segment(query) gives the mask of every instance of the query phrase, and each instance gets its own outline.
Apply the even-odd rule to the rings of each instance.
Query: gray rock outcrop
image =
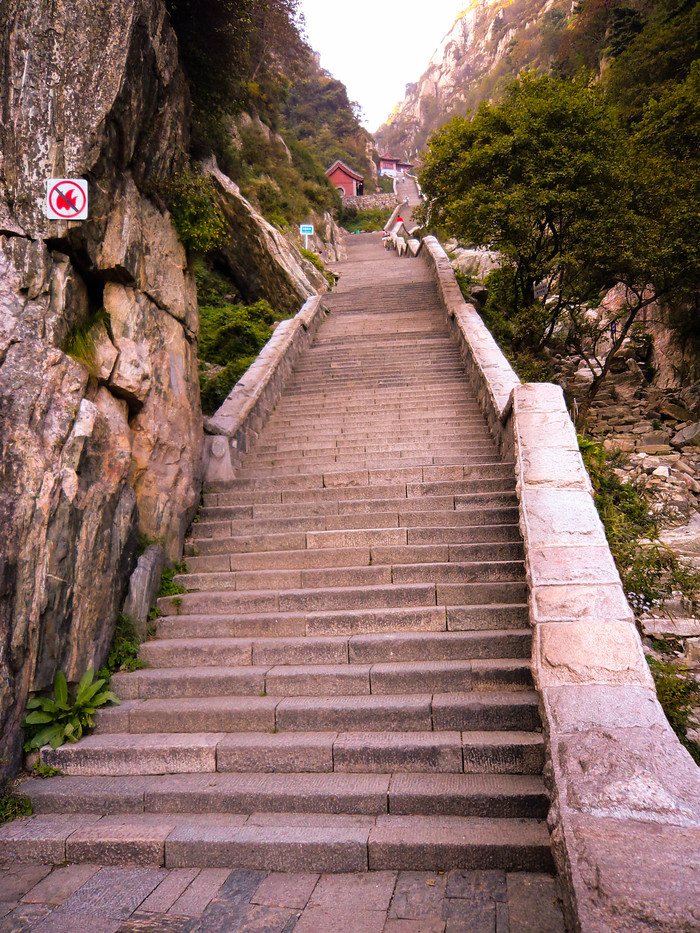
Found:
[[[296,314],[307,299],[328,288],[328,284],[324,277],[279,230],[263,218],[245,198],[236,184],[218,168],[214,159],[203,165],[204,172],[213,180],[217,201],[232,235],[218,250],[218,260],[247,301],[254,301],[263,298],[287,314]]]
[[[199,500],[202,434],[196,355],[198,321],[194,279],[167,212],[159,210],[146,195],[148,180],[178,170],[188,147],[189,104],[186,83],[178,61],[177,46],[162,0],[108,0],[64,2],[5,0],[0,25],[0,585],[0,768],[12,769],[19,757],[19,726],[28,692],[48,688],[58,667],[72,680],[103,660],[136,558],[138,533],[160,540],[171,559],[180,553],[184,534]],[[81,177],[89,180],[89,219],[84,222],[46,221],[43,209],[46,178]],[[66,354],[70,338],[93,322],[86,353]]]
[[[494,89],[516,74],[509,54],[516,40],[527,49],[527,58],[519,66],[535,65],[539,59],[543,33],[543,19],[546,14],[568,16],[572,5],[566,0],[537,0],[526,8],[512,0],[497,3],[492,0],[474,0],[460,13],[434,53],[426,69],[418,81],[407,85],[406,95],[375,135],[380,151],[390,150],[392,155],[409,159],[423,148],[429,135],[456,114],[463,114],[477,107],[480,101],[494,97]]]

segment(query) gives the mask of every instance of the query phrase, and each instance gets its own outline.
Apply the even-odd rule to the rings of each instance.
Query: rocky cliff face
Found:
[[[376,134],[378,148],[407,159],[412,158],[422,149],[429,135],[456,114],[463,114],[476,107],[481,100],[491,98],[523,67],[537,66],[547,59],[549,52],[547,37],[560,28],[571,7],[570,0],[471,0],[466,9],[459,15],[433,55],[426,70],[417,82],[408,86],[406,96]]]
[[[188,148],[188,93],[164,5],[158,0],[3,0],[0,23],[0,721],[2,768],[10,768],[17,762],[19,726],[28,692],[48,687],[58,667],[72,680],[103,658],[135,559],[138,532],[162,540],[170,556],[176,556],[199,498],[202,427],[196,364],[197,312],[194,280],[170,219],[144,195],[147,179],[176,171]],[[85,222],[46,221],[43,209],[46,178],[83,177],[89,181],[90,219]],[[63,352],[89,327],[94,352]]]

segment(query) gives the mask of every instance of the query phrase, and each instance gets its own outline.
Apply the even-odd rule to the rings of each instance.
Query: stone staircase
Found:
[[[526,587],[512,465],[501,462],[449,336],[426,265],[383,253],[376,235],[351,237],[338,291],[327,299],[332,313],[295,370],[276,409],[234,481],[206,491],[187,546],[187,573],[177,578],[187,592],[159,600],[158,636],[141,647],[148,668],[112,678],[123,705],[101,713],[96,734],[41,756],[64,776],[26,782],[37,816],[0,835],[0,857],[151,865],[340,872],[385,869],[497,868],[512,871],[551,871],[552,865],[545,819],[548,803],[541,775],[544,753],[536,695],[532,688]]]

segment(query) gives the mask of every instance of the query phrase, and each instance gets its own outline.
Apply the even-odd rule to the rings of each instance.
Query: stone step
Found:
[[[344,772],[230,773],[123,776],[113,778],[65,776],[24,782],[22,790],[32,801],[35,813],[81,813],[107,815],[146,813],[194,813],[245,814],[265,812],[431,815],[475,816],[497,818],[547,818],[548,801],[542,778],[536,775],[427,774],[418,772],[385,774]]]
[[[185,698],[252,696],[273,696],[277,697],[375,695],[480,691],[506,686],[512,689],[531,687],[530,659],[516,658],[463,659],[377,662],[327,663],[316,661],[309,664],[284,663],[275,665],[200,666],[147,668],[128,673],[117,673],[112,676],[112,689],[120,699]]]
[[[3,864],[38,862],[53,864],[90,862],[105,865],[131,865],[173,868],[218,868],[294,872],[351,872],[373,870],[404,870],[499,869],[509,871],[551,871],[553,867],[546,824],[540,820],[445,816],[368,816],[337,814],[237,814],[176,814],[142,814],[113,816],[41,814],[0,826],[0,858]]]
[[[495,479],[506,479],[514,483],[514,465],[497,461],[494,457],[489,463],[476,466],[464,463],[447,466],[431,466],[415,467],[398,475],[376,477],[376,471],[363,471],[347,476],[345,482],[339,482],[337,474],[329,475],[325,486],[323,476],[305,475],[303,480],[299,474],[270,478],[236,478],[226,481],[212,482],[209,493],[233,496],[231,504],[245,503],[252,501],[297,501],[330,497],[341,498],[358,498],[368,496],[403,497],[408,485],[412,489],[408,494],[421,495],[421,486],[426,483],[466,483],[464,487],[438,487],[440,494],[466,493],[490,488]],[[267,496],[280,492],[282,499],[257,499],[262,494]],[[381,488],[381,492],[369,492],[364,490]]]
[[[242,507],[259,505],[304,503],[308,505],[334,501],[344,501],[406,499],[419,500],[425,497],[438,496],[450,497],[488,492],[512,492],[515,488],[514,475],[500,474],[494,471],[479,479],[473,478],[462,479],[458,478],[439,480],[425,479],[418,482],[383,484],[349,487],[321,487],[314,489],[269,489],[261,485],[252,489],[235,489],[226,492],[227,487],[222,487],[220,492],[204,493],[204,507],[231,506]],[[449,477],[453,467],[424,467],[420,470],[423,476],[438,476]],[[453,477],[461,476],[465,469],[464,465],[457,465],[454,469]]]
[[[401,566],[408,564],[452,562],[469,563],[483,561],[523,561],[524,554],[522,542],[496,542],[470,545],[436,545],[363,548],[338,548],[211,555],[195,557],[187,556],[186,564],[191,573],[202,573],[271,570],[308,570],[312,569],[383,565]]]
[[[486,731],[432,730],[421,727],[420,710],[424,702],[413,703],[413,720],[407,703],[370,704],[349,697],[345,719],[368,719],[374,709],[379,715],[378,728],[349,731],[326,727],[327,719],[339,720],[327,703],[289,700],[289,721],[300,721],[299,710],[305,705],[323,715],[323,729],[290,729],[271,734],[240,728],[238,732],[168,731],[97,733],[54,750],[47,746],[41,750],[41,761],[69,776],[118,776],[228,772],[361,772],[384,773],[396,770],[421,773],[540,774],[544,764],[544,742],[541,734],[530,731]],[[414,722],[418,728],[392,728],[391,710],[398,711],[407,723]],[[142,707],[164,707],[164,701],[143,701]],[[174,711],[183,703],[170,701]],[[244,725],[243,712],[239,712],[239,723]]]
[[[199,522],[246,520],[264,520],[272,518],[285,519],[327,516],[395,512],[436,511],[466,510],[470,508],[518,505],[515,491],[510,489],[453,495],[435,496],[431,495],[394,498],[327,499],[314,502],[246,504],[206,506],[200,509]]]
[[[401,585],[350,587],[328,587],[308,590],[294,589],[274,591],[258,591],[254,590],[186,593],[181,596],[163,597],[158,600],[158,608],[164,614],[187,614],[251,612],[262,611],[301,612],[341,609],[423,607],[437,605],[435,584],[407,584]],[[487,585],[473,584],[482,587]]]
[[[493,455],[493,442],[489,439],[466,439],[439,442],[424,440],[404,441],[396,445],[373,445],[374,450],[365,445],[343,443],[322,449],[311,450],[306,448],[293,450],[253,451],[244,468],[249,474],[262,466],[288,466],[291,473],[301,467],[303,472],[351,468],[350,464],[360,461],[367,464],[369,468],[383,468],[385,461],[397,462],[399,467],[407,460],[411,460],[418,467],[435,455],[452,456],[455,462],[472,459],[476,455]]]
[[[276,570],[191,572],[186,574],[175,575],[173,582],[187,588],[188,592],[223,590],[229,591],[295,589],[381,585],[407,583],[467,582],[485,582],[522,580],[525,576],[523,561],[475,561],[471,562],[446,562],[393,565],[374,563],[366,566]]]
[[[288,518],[262,518],[202,521],[191,526],[190,540],[196,544],[203,539],[215,537],[295,533],[301,526],[306,532],[307,543],[317,533],[348,534],[359,532],[370,535],[391,530],[422,527],[445,528],[466,525],[483,525],[518,524],[519,511],[516,504],[491,505],[485,504],[467,508],[458,507],[450,510],[411,510],[410,500],[403,500],[406,504],[405,511],[379,511],[361,512],[345,515],[304,516]],[[327,546],[364,546],[365,540],[354,542],[350,540],[347,544]],[[405,543],[405,541],[377,541],[376,544]]]
[[[531,634],[528,630],[506,631],[402,634],[339,636],[274,637],[256,638],[202,638],[160,639],[143,642],[138,655],[153,668],[220,667],[245,665],[352,664],[377,663],[387,661],[451,660],[487,658],[530,658]]]
[[[225,613],[217,615],[178,615],[161,617],[156,624],[159,638],[198,637],[265,637],[343,635],[395,632],[439,632],[448,630],[446,607],[432,607],[347,610],[300,613]],[[503,612],[504,623],[501,628],[527,627],[527,613],[520,625],[511,624]],[[462,617],[455,610],[454,624],[460,624]],[[476,623],[468,628],[475,629],[479,627]]]
[[[313,532],[308,536],[302,531],[278,534],[268,533],[249,535],[218,534],[207,537],[190,538],[187,545],[188,557],[202,555],[281,551],[297,551],[306,549],[321,550],[354,547],[370,548],[403,546],[407,544],[420,546],[453,544],[463,546],[485,543],[521,542],[519,526],[513,523],[496,525],[470,525],[466,515],[464,523],[458,526],[440,527],[393,528],[381,530],[334,532],[343,536],[340,543],[325,542],[317,538],[319,532]],[[354,541],[347,537],[354,534]]]
[[[227,614],[261,612],[316,612],[361,609],[373,609],[468,605],[481,605],[491,603],[523,603],[527,601],[527,585],[523,580],[479,583],[396,584],[371,586],[325,587],[302,589],[277,590],[203,591],[159,598],[157,605],[163,615],[196,614]]]
[[[423,429],[397,431],[390,433],[386,431],[378,432],[365,431],[336,433],[330,432],[320,435],[310,432],[295,434],[292,430],[279,434],[278,438],[265,436],[265,442],[256,441],[253,449],[256,456],[302,452],[332,452],[341,448],[346,451],[356,448],[361,451],[369,449],[379,452],[407,449],[417,443],[434,442],[438,444],[451,443],[466,443],[478,438],[482,441],[487,440],[493,445],[493,438],[481,420],[480,426],[476,423],[472,425],[444,430],[429,433]]]
[[[325,488],[344,488],[353,487],[419,484],[427,481],[425,470],[431,475],[435,473],[435,467],[426,466],[392,470],[333,471],[326,473],[296,474],[262,479],[238,477],[225,482],[212,484],[212,491],[220,491],[231,492],[253,490],[317,490]],[[462,479],[477,478],[483,473],[482,466],[492,468],[496,475],[513,477],[513,465],[502,463],[494,456],[488,464],[480,465],[478,469],[469,465],[455,465],[455,471],[450,470],[451,475],[462,469]]]
[[[279,476],[309,475],[316,476],[322,473],[325,479],[329,474],[349,471],[355,473],[373,471],[394,472],[400,469],[421,469],[425,466],[456,465],[478,466],[492,462],[494,455],[493,451],[475,451],[467,453],[433,453],[428,447],[425,451],[418,450],[398,455],[388,455],[366,454],[354,459],[342,457],[324,463],[320,461],[305,463],[301,461],[286,467],[284,463],[258,463],[253,459],[242,466],[238,474],[240,479],[253,478],[275,478]]]

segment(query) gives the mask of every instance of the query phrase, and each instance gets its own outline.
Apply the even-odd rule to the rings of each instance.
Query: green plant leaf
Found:
[[[54,718],[50,712],[39,710],[35,710],[27,715],[23,721],[23,725],[45,724],[53,721]]]
[[[40,731],[29,740],[25,745],[26,750],[39,749],[47,744],[51,744],[53,748],[57,748],[62,742],[63,730],[61,726],[53,724]],[[59,737],[57,744],[53,744],[57,736]]]
[[[115,705],[121,705],[121,701],[112,690],[107,690],[95,697],[93,702],[95,707],[98,708],[109,702]]]
[[[60,669],[56,674],[54,684],[54,690],[55,702],[62,708],[67,708],[66,706],[68,699],[68,687],[65,675]]]
[[[94,675],[94,670],[90,667],[82,677],[78,685],[76,692],[76,703],[80,703],[83,696],[86,693],[93,681]]]

